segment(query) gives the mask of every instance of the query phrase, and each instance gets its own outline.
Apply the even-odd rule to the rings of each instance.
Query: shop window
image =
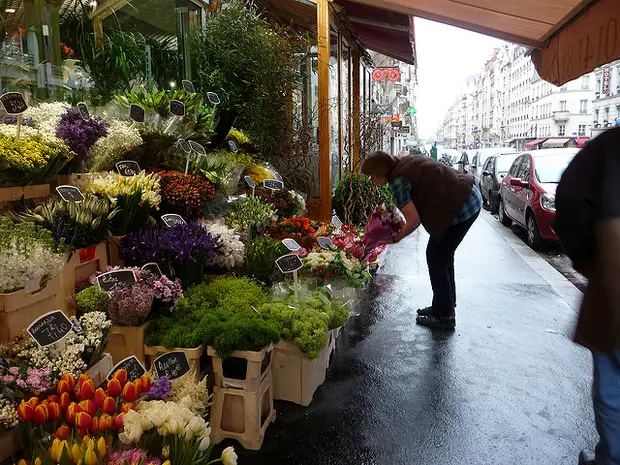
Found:
[[[586,136],[586,125],[584,124],[580,124],[578,127],[578,136],[582,136],[580,137]]]

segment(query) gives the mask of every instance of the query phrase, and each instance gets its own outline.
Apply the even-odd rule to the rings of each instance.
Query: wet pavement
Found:
[[[519,246],[517,238],[485,212],[476,223],[457,252],[457,330],[452,333],[437,333],[415,325],[415,309],[430,304],[431,294],[424,256],[427,236],[421,231],[390,249],[383,267],[370,285],[359,316],[350,319],[341,337],[324,385],[319,388],[310,407],[306,408],[276,401],[277,421],[269,427],[261,452],[240,452],[239,464],[354,465],[412,464],[481,465],[541,464],[550,465],[576,464],[579,450],[596,442],[589,396],[591,373],[589,353],[569,341],[580,297],[577,290],[533,252]]]

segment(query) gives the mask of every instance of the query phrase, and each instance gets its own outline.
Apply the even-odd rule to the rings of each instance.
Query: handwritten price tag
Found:
[[[73,326],[72,322],[68,319],[62,311],[56,310],[57,311],[50,312],[36,319],[27,329],[28,333],[30,334],[40,347],[46,347],[56,343],[63,339],[71,330]]]

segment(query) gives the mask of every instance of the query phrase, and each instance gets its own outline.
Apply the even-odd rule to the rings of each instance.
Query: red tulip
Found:
[[[137,399],[140,393],[139,389],[136,383],[132,382],[128,382],[124,387],[122,396],[124,401],[128,402],[132,402]]]
[[[66,381],[69,386],[71,391],[75,386],[75,380],[72,374],[65,374],[61,377],[61,381]]]
[[[118,380],[121,384],[124,387],[128,380],[128,373],[126,369],[119,369],[114,373],[113,378]]]
[[[116,409],[116,402],[114,398],[110,397],[106,397],[103,403],[102,409],[106,414],[111,415],[115,413]]]
[[[151,389],[152,383],[150,376],[146,373],[139,378],[141,385],[141,391],[142,393],[146,393]]]
[[[76,427],[83,430],[87,430],[92,427],[93,423],[93,419],[92,418],[88,413],[84,412],[79,412],[78,414],[77,412],[75,419],[75,423]]]
[[[60,395],[64,393],[69,393],[71,392],[71,388],[68,382],[64,380],[60,379],[62,380],[58,383],[56,392]]]
[[[78,394],[80,400],[88,400],[94,398],[95,389],[94,382],[89,378],[81,383],[79,387]]]
[[[71,429],[67,424],[63,424],[57,429],[55,433],[55,437],[62,441],[62,440],[66,440],[70,437]]]
[[[80,388],[84,382],[85,382],[91,379],[90,378],[87,374],[80,374],[78,381],[78,388]]]
[[[114,378],[108,382],[108,390],[109,394],[113,397],[118,397],[121,393],[123,389],[123,387],[121,383],[118,379]]]
[[[40,425],[44,424],[49,419],[49,415],[48,408],[46,405],[39,405],[35,408],[33,420],[35,424]]]
[[[55,402],[51,402],[48,407],[49,419],[51,421],[55,421],[53,422],[60,420],[62,416],[62,410],[59,404]]]
[[[100,418],[99,423],[99,429],[102,431],[107,431],[112,429],[113,427],[114,418],[110,415],[106,413],[103,413]]]
[[[56,395],[48,395],[47,399],[50,403],[53,402],[58,402],[58,396]]]
[[[97,408],[95,404],[92,400],[86,400],[82,401],[78,404],[82,409],[84,412],[88,413],[91,417],[95,415],[97,411]]]
[[[82,408],[77,404],[73,402],[68,406],[66,413],[67,421],[69,423],[74,423],[76,417],[78,413],[82,412]]]
[[[103,388],[102,389],[101,387],[96,389],[94,396],[94,402],[97,408],[101,408],[103,406],[103,402],[107,396]]]
[[[88,430],[82,429],[78,429],[77,432],[80,437],[83,438],[88,435]]]
[[[100,430],[100,418],[98,417],[93,417],[92,419],[92,423],[91,432],[96,436],[99,434]]]
[[[70,395],[67,393],[62,393],[59,398],[58,402],[60,406],[63,411],[66,411],[71,402]]]
[[[35,412],[35,408],[28,402],[22,401],[19,405],[17,410],[19,418],[24,422],[28,422],[32,420]]]
[[[113,421],[113,428],[116,432],[124,427],[123,422],[123,418],[124,414],[122,412],[121,414],[115,415]]]
[[[37,397],[32,397],[27,401],[33,408],[37,408],[35,407],[38,406],[39,402],[39,398]]]

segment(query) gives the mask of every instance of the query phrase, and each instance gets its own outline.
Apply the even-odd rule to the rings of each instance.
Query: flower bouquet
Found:
[[[115,164],[123,160],[128,159],[126,156],[129,152],[142,144],[143,140],[138,129],[134,127],[129,123],[116,119],[112,119],[108,121],[108,134],[98,139],[90,149],[88,155],[88,159],[89,171],[94,172],[111,170],[115,170]]]
[[[201,176],[190,174],[186,175],[179,171],[153,170],[160,178],[162,203],[160,207],[163,214],[168,213],[175,213],[181,215],[186,221],[195,220],[202,217],[207,203],[215,197],[215,184]]]
[[[105,137],[108,133],[108,123],[99,117],[95,116],[91,116],[87,121],[83,119],[79,110],[75,108],[68,108],[65,113],[61,116],[60,121],[56,129],[56,135],[65,141],[70,148],[77,156],[72,162],[70,168],[73,171],[81,172],[85,171],[86,165],[86,160],[89,150],[100,138]]]
[[[262,198],[249,196],[234,203],[231,207],[225,219],[227,226],[235,229],[241,232],[248,232],[251,236],[264,228],[271,222],[275,215],[275,210],[266,202]]]
[[[369,281],[370,275],[359,259],[347,254],[343,251],[320,251],[309,253],[304,259],[304,268],[306,272],[323,280],[325,284],[337,282],[343,283],[355,287],[360,287]]]
[[[275,208],[277,215],[281,218],[290,218],[302,215],[305,211],[305,202],[302,196],[296,192],[283,189],[279,190],[274,190],[263,188],[258,188],[255,192],[256,196],[263,198],[268,203]]]
[[[222,269],[229,270],[240,267],[244,262],[245,250],[245,246],[241,239],[239,234],[233,229],[227,227],[222,220],[208,221],[204,220],[200,222],[210,234],[214,236],[219,236],[218,246],[215,252],[214,260],[214,264]]]
[[[368,220],[363,240],[364,245],[368,248],[372,248],[377,245],[382,241],[389,241],[401,230],[404,225],[404,221],[399,211],[393,206],[387,206],[384,202],[375,208]]]

